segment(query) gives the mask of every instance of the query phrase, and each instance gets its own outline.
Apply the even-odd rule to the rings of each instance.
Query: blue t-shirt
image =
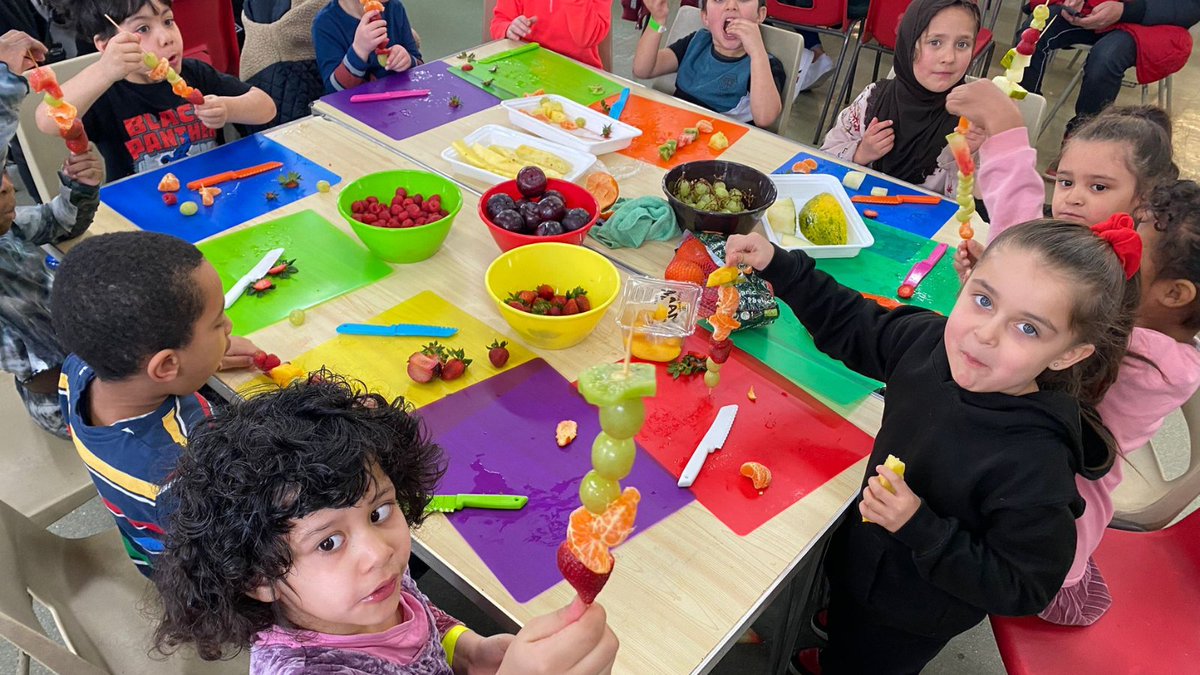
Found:
[[[716,52],[711,33],[706,29],[702,29],[669,45],[669,49],[676,55],[679,65],[676,77],[676,97],[727,115],[739,121],[752,123],[753,119],[749,103],[751,64],[749,55],[733,58],[726,57]],[[782,95],[785,79],[783,64],[774,55],[768,55],[771,72],[776,88]]]
[[[370,54],[366,60],[360,59],[352,48],[355,33],[360,21],[341,8],[337,0],[333,0],[315,16],[312,31],[316,58],[326,92],[331,93],[340,89],[333,77],[338,66],[344,62],[352,75],[371,81],[389,73],[379,62],[375,54]],[[404,6],[400,0],[385,0],[382,17],[387,23],[388,45],[401,44],[411,54],[414,65],[420,62],[421,56]]]
[[[93,369],[72,353],[62,365],[59,388],[60,403],[77,451],[87,468],[105,506],[114,516],[128,555],[143,574],[149,576],[152,571],[154,557],[162,553],[168,509],[163,504],[179,455],[193,428],[212,415],[207,401],[198,393],[182,397],[169,397],[153,412],[106,426],[91,426],[87,392],[96,375]]]

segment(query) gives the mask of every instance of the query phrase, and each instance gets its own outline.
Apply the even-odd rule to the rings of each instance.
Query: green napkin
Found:
[[[674,214],[667,201],[661,198],[645,196],[629,200],[620,199],[612,216],[601,226],[593,227],[588,233],[608,248],[639,247],[649,240],[668,240],[677,237],[680,233]]]

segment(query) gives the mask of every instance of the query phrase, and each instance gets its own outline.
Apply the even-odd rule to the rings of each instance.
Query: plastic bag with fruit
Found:
[[[704,233],[696,234],[688,232],[684,234],[684,239],[667,270],[666,279],[688,281],[703,285],[710,274],[720,266],[718,261],[723,261],[725,256],[725,239],[722,235]],[[739,330],[769,325],[779,317],[778,303],[769,285],[756,275],[750,275],[738,286],[739,300],[736,318],[741,323]],[[699,313],[700,318],[706,318],[712,315],[716,309],[718,300],[718,288],[705,288],[701,298]]]

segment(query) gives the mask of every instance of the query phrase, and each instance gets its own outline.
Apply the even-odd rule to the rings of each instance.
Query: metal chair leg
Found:
[[[828,90],[819,120],[814,133],[813,145],[819,147],[823,135],[826,129],[826,123],[835,93],[838,91],[839,77],[844,77],[843,68],[847,54],[849,50],[851,37],[853,32],[853,25],[846,30],[832,80],[828,84]]]
[[[875,55],[874,64],[872,74],[872,81],[874,82],[879,80],[879,75],[880,67],[881,63],[882,53],[876,50]]]
[[[1044,118],[1038,132],[1037,136],[1038,140],[1046,130],[1056,115],[1080,84],[1083,76],[1082,68],[1073,76],[1066,89],[1056,102],[1050,111]]]

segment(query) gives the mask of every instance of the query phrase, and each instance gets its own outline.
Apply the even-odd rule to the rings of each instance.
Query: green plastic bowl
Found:
[[[392,170],[365,175],[345,186],[339,195],[338,210],[367,248],[381,259],[396,263],[413,263],[427,259],[438,251],[449,233],[452,223],[462,207],[462,195],[460,189],[448,179],[432,173],[414,170]],[[448,215],[435,222],[408,228],[387,228],[361,222],[353,218],[352,203],[374,197],[386,204],[390,202],[398,187],[404,187],[409,194],[419,193],[426,198],[436,194],[441,196],[442,207]]]

